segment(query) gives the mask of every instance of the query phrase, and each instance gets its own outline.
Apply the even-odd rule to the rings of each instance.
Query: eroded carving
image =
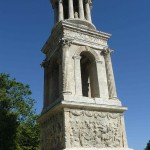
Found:
[[[42,123],[41,124],[41,150],[50,150],[63,149],[64,147],[64,137],[63,126],[64,128],[63,123],[63,113],[57,113],[59,114],[55,114],[55,115],[48,118]]]
[[[96,45],[99,44],[103,45],[107,45],[107,41],[99,38],[97,37],[96,37],[89,35],[84,34],[80,32],[76,32],[68,30],[69,31],[65,31],[64,34],[64,36],[67,36],[72,38],[76,40],[80,40],[78,41],[82,40],[80,41],[84,40],[84,42],[88,42],[86,41],[91,42],[92,42],[96,44]]]
[[[114,51],[113,50],[107,47],[103,49],[101,53],[101,54],[105,56],[106,55],[110,54]]]
[[[98,112],[91,111],[75,110],[69,112],[70,116],[70,122],[69,120],[70,128],[70,143],[71,147],[94,147],[98,148],[111,147],[123,147],[122,142],[121,123],[121,115],[118,113]]]
[[[59,41],[62,45],[63,46],[65,46],[70,47],[73,42],[73,40],[71,39],[66,38],[64,39],[63,39]]]

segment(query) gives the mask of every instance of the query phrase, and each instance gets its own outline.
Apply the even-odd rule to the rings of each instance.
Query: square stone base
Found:
[[[118,109],[114,111],[110,108],[108,112],[107,108],[104,112],[104,110],[96,110],[92,108],[90,109],[84,109],[84,107],[80,108],[70,108],[65,105],[65,107],[57,107],[54,109],[49,110],[48,112],[42,115],[40,119],[41,131],[41,150],[133,150],[129,148],[128,149],[128,144],[127,144],[123,113],[118,111]]]

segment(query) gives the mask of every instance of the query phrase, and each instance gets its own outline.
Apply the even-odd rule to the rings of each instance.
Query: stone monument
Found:
[[[112,51],[108,46],[107,42],[111,35],[97,30],[96,29],[92,22],[91,15],[92,0],[51,0],[51,3],[54,10],[54,26],[49,38],[42,49],[42,52],[46,55],[46,59],[43,61],[42,65],[44,69],[44,104],[41,116],[39,120],[41,128],[41,150],[130,150],[127,143],[123,112],[127,110],[127,108],[123,107],[117,95],[111,59],[111,53]]]

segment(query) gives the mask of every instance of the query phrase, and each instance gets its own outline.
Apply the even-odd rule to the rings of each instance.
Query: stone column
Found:
[[[111,58],[111,50],[108,48],[104,50],[103,49],[102,53],[104,56],[106,69],[107,79],[108,86],[109,96],[110,99],[117,99],[117,95],[115,82],[114,77],[112,65]]]
[[[91,0],[86,0],[85,3],[85,11],[86,15],[85,15],[87,20],[90,22],[92,22],[91,19],[91,7],[90,9]]]
[[[54,7],[54,23],[56,24],[58,21],[58,9],[56,5]]]
[[[74,66],[75,74],[75,92],[77,96],[82,96],[82,88],[81,77],[81,73],[80,62],[81,56],[74,56],[74,62],[75,68]]]
[[[64,13],[63,8],[63,4],[62,0],[59,0],[58,3],[58,21],[60,21],[64,20]]]
[[[107,74],[106,76],[105,66],[103,62],[102,61],[98,61],[97,59],[96,63],[97,71],[98,80],[99,88],[100,98],[107,99],[108,99],[109,95],[108,92],[107,77],[106,78]]]
[[[74,18],[74,11],[73,4],[73,0],[68,0],[69,8],[68,6],[69,11],[68,9],[69,13],[69,18]]]
[[[85,19],[84,14],[84,13],[83,0],[78,0],[79,4],[79,18],[81,19]]]
[[[68,68],[69,62],[68,63],[69,53],[69,48],[71,45],[71,41],[67,40],[63,40],[61,41],[62,51],[62,67],[61,65],[62,69],[62,73],[61,71],[62,75],[62,95],[66,94],[70,94],[68,95],[72,94],[70,87],[70,82],[69,77],[70,79],[69,74],[69,66]]]

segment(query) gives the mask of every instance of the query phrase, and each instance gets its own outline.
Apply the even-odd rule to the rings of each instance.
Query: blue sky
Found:
[[[109,47],[115,50],[112,56],[114,70],[118,94],[118,95],[124,106],[128,106],[129,110],[125,114],[126,127],[129,147],[134,148],[136,150],[143,150],[147,142],[150,138],[150,100],[149,96],[150,90],[149,86],[150,82],[150,7],[150,1],[148,0],[107,0],[94,0],[92,12],[93,23],[94,23],[98,30],[104,31],[112,34],[112,38],[109,41]],[[52,9],[48,0],[0,0],[0,72],[8,73],[19,81],[30,85],[34,97],[37,101],[36,108],[38,113],[42,110],[43,93],[43,70],[40,65],[44,57],[40,50],[50,34],[53,24],[53,14]]]

